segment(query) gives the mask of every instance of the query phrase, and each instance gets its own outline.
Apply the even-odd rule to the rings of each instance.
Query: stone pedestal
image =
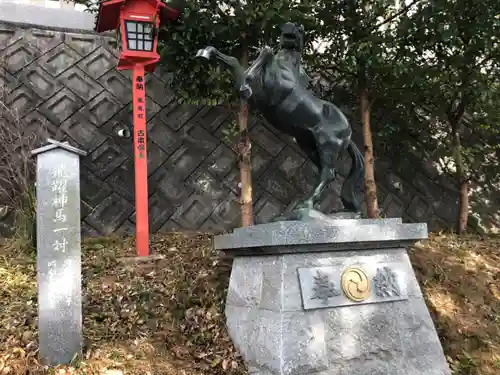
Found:
[[[248,365],[250,374],[269,375],[273,374],[288,375],[451,375],[443,351],[410,262],[405,247],[427,236],[427,224],[402,224],[400,219],[370,220],[346,220],[327,225],[299,222],[282,222],[237,229],[231,234],[217,236],[214,241],[215,248],[231,254],[234,259],[226,306],[226,317],[229,334]]]

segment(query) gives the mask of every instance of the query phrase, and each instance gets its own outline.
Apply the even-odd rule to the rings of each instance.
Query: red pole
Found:
[[[136,247],[138,256],[149,256],[149,233],[148,210],[148,183],[147,160],[147,145],[146,130],[145,91],[144,66],[140,64],[134,64],[133,71],[133,116],[134,138],[134,160],[135,182],[136,218]]]

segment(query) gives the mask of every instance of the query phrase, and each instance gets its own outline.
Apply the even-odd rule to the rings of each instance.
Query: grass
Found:
[[[123,258],[135,256],[131,241],[115,238],[86,240],[83,247],[84,327],[85,346],[84,357],[77,360],[72,368],[48,369],[37,363],[37,337],[36,322],[37,308],[35,267],[33,257],[18,243],[0,245],[0,375],[32,375],[49,373],[83,375],[161,374],[165,375],[246,374],[245,369],[224,328],[223,307],[230,267],[212,251],[210,236],[199,234],[171,234],[153,237],[152,251],[161,256],[157,260],[145,263],[130,262]],[[450,235],[438,234],[410,249],[411,258],[454,375],[491,375],[500,373],[500,237],[485,238],[474,236],[460,238]]]

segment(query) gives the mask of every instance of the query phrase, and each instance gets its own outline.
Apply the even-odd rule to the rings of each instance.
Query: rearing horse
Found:
[[[314,206],[318,202],[323,191],[335,178],[338,167],[340,153],[346,150],[352,159],[352,165],[349,173],[342,186],[341,199],[345,210],[351,212],[359,212],[360,207],[356,197],[356,191],[361,191],[364,173],[364,158],[351,139],[352,131],[348,120],[339,108],[333,104],[316,97],[307,87],[310,80],[301,65],[301,55],[303,47],[304,31],[303,26],[288,22],[281,27],[280,49],[276,54],[267,46],[262,49],[259,55],[246,71],[235,57],[225,55],[211,46],[198,51],[197,56],[220,61],[229,67],[236,80],[236,85],[241,97],[248,100],[250,105],[258,109],[271,125],[295,138],[298,145],[314,162],[320,172],[319,180],[312,192],[296,205],[295,209],[305,209],[312,210]]]

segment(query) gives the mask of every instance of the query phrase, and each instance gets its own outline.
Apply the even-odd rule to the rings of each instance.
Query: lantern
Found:
[[[112,30],[118,31],[121,52],[117,69],[122,70],[129,69],[133,69],[133,65],[140,63],[146,68],[146,71],[154,71],[154,65],[159,61],[159,56],[156,51],[158,38],[158,30],[160,25],[179,20],[181,4],[179,1],[176,6],[166,4],[158,0],[109,0],[100,3],[95,30],[101,32]]]
[[[108,0],[100,3],[95,29],[98,33],[116,29],[118,33],[118,40],[120,44],[120,55],[117,70],[132,70],[134,157],[136,220],[136,245],[138,256],[149,256],[148,186],[147,157],[146,110],[145,80],[144,76],[145,72],[153,72],[156,64],[160,58],[157,52],[158,34],[159,27],[164,24],[178,20],[180,13],[180,5],[174,6],[163,3],[159,0]]]

